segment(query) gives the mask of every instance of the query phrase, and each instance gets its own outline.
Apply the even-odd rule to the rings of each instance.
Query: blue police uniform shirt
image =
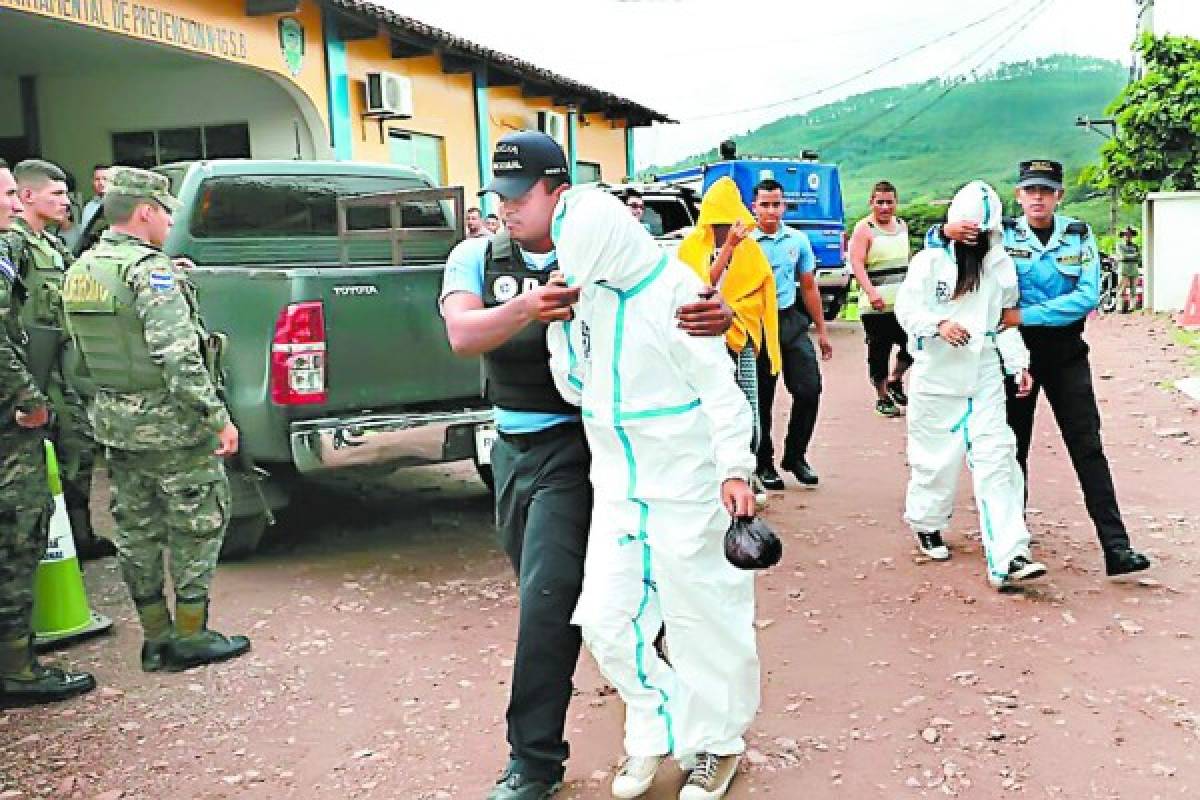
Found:
[[[815,255],[808,237],[803,232],[782,224],[774,234],[768,234],[760,229],[755,229],[754,237],[762,249],[773,270],[777,294],[777,304],[780,311],[787,309],[795,305],[797,297],[796,283],[799,275],[811,273],[815,270]]]
[[[449,295],[458,292],[467,292],[482,298],[484,294],[484,273],[487,248],[491,240],[485,237],[464,240],[451,251],[447,261],[439,303]],[[511,410],[495,407],[495,419],[498,430],[511,434],[521,434],[538,432],[563,423],[578,420],[578,415]],[[532,254],[521,250],[528,268],[540,271],[554,268],[556,257],[553,251],[546,254]]]
[[[1004,227],[1003,242],[1016,267],[1020,296],[1019,305],[1024,326],[1066,327],[1086,317],[1098,304],[1101,269],[1098,250],[1090,229],[1086,235],[1066,233],[1067,226],[1077,221],[1072,218],[1055,214],[1053,232],[1045,245],[1030,228],[1027,219],[1023,216],[1017,220],[1014,227]],[[933,226],[926,234],[926,247],[946,247],[940,226]]]

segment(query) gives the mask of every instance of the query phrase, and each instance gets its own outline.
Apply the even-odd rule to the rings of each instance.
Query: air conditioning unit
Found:
[[[411,118],[413,114],[413,91],[411,79],[407,76],[381,71],[367,71],[366,76],[366,111],[367,115],[403,118]]]
[[[549,136],[565,148],[567,143],[567,120],[565,114],[553,111],[539,111],[538,116],[538,130]]]

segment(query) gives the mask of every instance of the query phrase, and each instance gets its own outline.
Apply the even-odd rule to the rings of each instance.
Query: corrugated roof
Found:
[[[473,57],[530,83],[544,85],[557,90],[556,94],[582,97],[602,106],[604,110],[627,115],[633,124],[647,125],[653,122],[672,122],[676,121],[663,114],[633,101],[565,77],[531,63],[456,36],[450,33],[374,3],[363,0],[325,0],[332,5],[359,14],[366,15],[396,28],[401,32],[427,40],[434,46],[445,50],[452,55]]]

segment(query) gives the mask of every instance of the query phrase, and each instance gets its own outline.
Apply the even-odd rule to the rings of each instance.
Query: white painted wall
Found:
[[[14,137],[23,135],[23,128],[20,113],[20,100],[18,79],[16,75],[0,73],[0,138]]]
[[[1200,229],[1200,190],[1191,192],[1155,193],[1148,195],[1143,207],[1143,225],[1148,296],[1147,303],[1154,312],[1177,312],[1183,309],[1194,275],[1200,274],[1200,251],[1195,247],[1196,231]]]
[[[1188,36],[1200,38],[1200,5],[1194,0],[1156,0],[1153,7],[1155,33],[1160,36],[1168,34],[1179,36]]]
[[[38,87],[44,157],[62,164],[77,175],[89,175],[92,164],[112,161],[111,133],[119,132],[240,122],[249,122],[252,158],[293,158],[296,153],[295,120],[300,122],[300,149],[302,158],[315,158],[312,137],[294,100],[273,79],[246,68],[199,62],[171,69],[139,70],[135,61],[127,70],[68,76],[49,75],[39,78]]]

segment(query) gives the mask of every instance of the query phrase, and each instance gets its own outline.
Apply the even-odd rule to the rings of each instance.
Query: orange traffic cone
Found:
[[[1196,273],[1193,277],[1189,293],[1182,312],[1178,319],[1178,326],[1189,329],[1200,329],[1200,273]]]

